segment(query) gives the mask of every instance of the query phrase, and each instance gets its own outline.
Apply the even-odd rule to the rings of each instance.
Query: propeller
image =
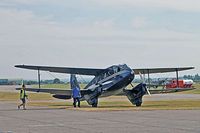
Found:
[[[144,83],[145,85],[145,88],[149,96],[150,95],[151,97],[151,94],[148,87],[146,87],[145,79],[139,71],[139,73],[140,77],[143,85]],[[144,86],[143,86],[143,87],[144,87]]]

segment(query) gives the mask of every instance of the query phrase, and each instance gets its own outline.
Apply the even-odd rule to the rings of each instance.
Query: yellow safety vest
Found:
[[[20,99],[24,99],[26,96],[25,91],[26,90],[22,89],[20,91]]]

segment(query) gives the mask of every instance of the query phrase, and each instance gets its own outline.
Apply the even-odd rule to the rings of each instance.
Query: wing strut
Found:
[[[149,69],[147,70],[148,74],[148,86],[150,90],[150,78]]]
[[[38,67],[38,82],[39,88],[41,88],[40,77],[40,69]]]
[[[177,68],[176,69],[176,74],[177,84],[177,88],[179,88],[179,80],[178,82],[179,78],[179,73],[177,72],[179,72]]]

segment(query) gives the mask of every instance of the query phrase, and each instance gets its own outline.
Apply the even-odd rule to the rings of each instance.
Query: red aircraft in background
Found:
[[[172,80],[167,82],[166,85],[166,89],[182,88],[192,88],[193,82],[193,80],[178,80],[178,81],[175,79]]]

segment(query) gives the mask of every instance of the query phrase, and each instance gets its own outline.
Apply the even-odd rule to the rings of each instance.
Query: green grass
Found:
[[[114,101],[103,101],[99,103],[99,107],[95,108],[93,108],[90,106],[85,102],[81,102],[81,108],[78,108],[79,109],[78,110],[87,111],[109,111],[128,110],[189,110],[200,109],[200,100],[171,100],[167,101],[144,101],[143,105],[140,107],[136,107],[132,105],[129,101],[122,101],[118,102]],[[57,103],[49,102],[32,102],[27,105],[36,106],[40,106],[52,108],[63,108],[70,109],[74,110],[73,106],[72,107],[72,102],[67,101],[65,102],[55,102]],[[78,109],[76,107],[75,111],[76,110]]]
[[[188,91],[180,92],[178,93],[185,94],[200,94],[200,83],[197,83],[192,86],[196,89]]]
[[[183,110],[192,109],[200,109],[200,99],[194,99],[196,100],[190,99],[169,100],[153,101],[144,101],[142,107],[136,107],[131,104],[125,96],[111,96],[113,97],[101,98],[99,101],[99,107],[97,108],[90,108],[92,107],[86,103],[88,102],[81,102],[81,108],[77,110],[90,111],[108,111],[127,110],[175,110],[179,109]],[[50,94],[36,93],[28,93],[29,98],[27,106],[45,107],[52,108],[65,108],[74,110],[73,106],[72,105],[72,100],[69,100],[57,101],[53,98],[52,98]],[[19,93],[7,92],[0,92],[0,101],[13,101],[18,102],[19,100]]]
[[[140,106],[139,108],[132,105],[128,100],[123,100],[121,101],[114,99],[115,100],[105,99],[100,101],[99,106],[98,108],[92,108],[85,102],[81,102],[81,108],[77,110],[92,111],[98,111],[123,110],[170,110],[185,109],[183,110],[190,109],[200,109],[200,100],[178,100],[158,101],[144,101],[144,102],[141,108]],[[67,101],[65,102],[58,102],[54,103],[50,102],[34,102],[30,103],[30,105],[37,106],[46,106],[52,108],[60,108],[75,109],[72,107],[72,103],[71,101]],[[200,84],[198,83],[196,84],[194,84],[195,90],[187,91],[183,92],[179,92],[179,93],[190,94],[200,94]],[[54,85],[44,85],[45,88],[70,88],[69,84],[61,85],[56,85],[52,84]],[[81,88],[83,88],[85,85],[86,84],[81,84]],[[128,87],[131,88],[131,86]]]
[[[11,101],[19,99],[19,94],[18,93],[8,92],[0,92],[0,101]]]
[[[100,99],[99,106],[98,108],[90,108],[92,107],[87,104],[87,102],[81,102],[81,108],[75,109],[75,110],[92,111],[107,111],[128,110],[180,110],[188,110],[196,109],[200,110],[200,99],[194,99],[196,100],[190,99],[169,100],[161,101],[144,101],[142,107],[136,107],[131,104],[127,99],[126,97],[118,96],[114,96],[112,97],[111,97]],[[29,93],[27,92],[29,100],[28,101],[28,106],[34,106],[39,107],[37,106],[52,108],[64,108],[74,110],[72,104],[72,100],[67,100],[59,101],[53,100],[52,96],[50,94],[42,93]],[[9,92],[0,92],[0,101],[14,101],[18,102],[19,100],[19,93]],[[40,87],[45,88],[54,88],[69,89],[71,85],[67,84],[50,84],[46,85],[43,85]],[[197,83],[193,85],[196,89],[194,90],[182,92],[178,92],[178,93],[191,94],[200,94],[200,83]],[[85,84],[81,84],[81,88],[82,88],[86,85]],[[33,86],[36,87],[38,86]]]
[[[19,99],[19,93],[9,92],[0,92],[0,101],[15,101]],[[52,100],[53,98],[50,94],[38,93],[27,93],[28,95],[28,99],[33,100]]]

